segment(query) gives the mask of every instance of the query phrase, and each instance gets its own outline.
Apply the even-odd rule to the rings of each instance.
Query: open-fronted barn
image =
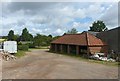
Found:
[[[62,36],[55,40],[51,42],[51,45],[50,50],[54,52],[63,53],[69,53],[67,54],[71,53],[76,54],[82,54],[80,55],[85,54],[90,54],[101,53],[99,52],[103,53],[107,53],[107,44],[100,39],[91,34],[87,32],[84,32],[80,34],[67,34]]]

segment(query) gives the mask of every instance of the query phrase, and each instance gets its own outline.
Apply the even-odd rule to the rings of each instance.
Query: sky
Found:
[[[1,10],[0,17],[0,36],[4,36],[7,35],[10,30],[14,30],[15,34],[17,34],[21,35],[22,31],[25,27],[28,29],[31,34],[36,35],[36,33],[47,35],[51,34],[51,35],[55,36],[64,34],[64,33],[73,28],[76,28],[78,32],[87,31],[93,22],[97,20],[103,20],[106,25],[108,29],[110,29],[118,27],[118,3],[116,2],[4,2],[0,3],[0,12]]]

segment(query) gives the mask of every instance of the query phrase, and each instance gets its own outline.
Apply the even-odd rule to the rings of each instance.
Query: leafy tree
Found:
[[[48,35],[48,37],[52,38],[52,35]]]
[[[2,36],[2,39],[8,39],[8,36]]]
[[[22,31],[22,36],[21,34],[22,41],[28,41],[29,39],[29,33],[27,29],[28,28],[24,28]]]
[[[56,36],[52,39],[54,40],[58,39],[60,36]]]
[[[70,29],[72,30],[67,30],[69,31],[65,34],[76,34],[78,31],[74,28]]]
[[[24,28],[22,32],[21,39],[23,41],[32,41],[33,39],[32,33],[31,35],[28,30],[26,29],[28,28]]]
[[[33,35],[29,33],[29,41],[33,41]]]
[[[17,35],[14,35],[14,40],[18,42],[19,42],[19,37],[21,36]]]
[[[51,43],[53,39],[52,35],[48,35],[46,42],[48,46],[49,44],[50,46],[50,42]]]
[[[104,22],[99,20],[95,22],[94,22],[90,28],[89,32],[90,31],[99,32],[108,30]]]
[[[14,31],[12,30],[10,30],[8,34],[8,40],[13,41],[14,41]]]
[[[51,41],[53,40],[52,35],[47,35],[49,36],[38,34],[34,37],[33,42],[35,46],[49,46]]]
[[[40,46],[41,44],[41,35],[39,34],[37,34],[34,38],[33,42],[35,46]]]

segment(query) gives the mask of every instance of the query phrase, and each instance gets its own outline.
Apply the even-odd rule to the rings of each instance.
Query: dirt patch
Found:
[[[30,51],[32,52],[27,52],[26,56],[23,57],[14,61],[9,61],[7,62],[3,61],[3,71],[2,78],[5,79],[117,79],[118,77],[118,69],[117,67],[109,66],[104,65],[100,64],[91,63],[80,60],[70,57],[69,57],[62,55],[59,54],[46,52],[48,49],[38,49],[34,50]]]

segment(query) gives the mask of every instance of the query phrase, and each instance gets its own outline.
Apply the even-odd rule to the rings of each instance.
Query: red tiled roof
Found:
[[[64,35],[53,41],[50,43],[64,44],[78,45],[84,45],[87,46],[85,45],[92,46],[96,46],[100,45],[98,46],[106,45],[103,41],[91,34],[87,32],[84,32],[80,34],[68,34]]]

